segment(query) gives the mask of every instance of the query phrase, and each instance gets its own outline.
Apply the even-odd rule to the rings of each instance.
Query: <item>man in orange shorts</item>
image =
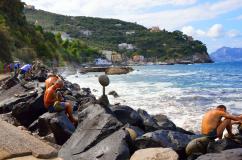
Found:
[[[206,113],[205,114],[202,120],[202,124],[201,129],[202,134],[206,136],[211,139],[215,139],[217,138],[222,139],[223,133],[224,130],[226,129],[228,133],[229,137],[233,137],[232,128],[232,124],[240,124],[242,121],[242,117],[240,116],[236,116],[232,115],[227,112],[226,111],[226,107],[223,105],[219,105],[214,109],[210,110]],[[221,119],[224,118],[224,120]]]
[[[63,101],[62,95],[56,90],[59,89],[63,88],[64,84],[62,80],[57,80],[54,84],[47,89],[46,90],[44,96],[44,104],[46,108],[51,113],[56,112],[60,112],[64,110],[65,110],[68,117],[71,122],[76,126],[77,126],[77,121],[73,116],[72,114],[73,108],[71,103]]]

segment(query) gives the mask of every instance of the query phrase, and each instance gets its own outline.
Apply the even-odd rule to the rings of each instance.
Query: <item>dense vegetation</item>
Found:
[[[85,61],[79,57],[83,56],[83,55],[89,58],[97,57],[99,54],[96,50],[89,47],[79,40],[77,40],[70,42],[63,41],[58,34],[54,35],[53,33],[47,31],[43,31],[42,27],[37,25],[37,26],[28,23],[23,12],[24,10],[24,4],[18,0],[1,0],[0,3],[0,65],[1,69],[3,64],[11,62],[16,59],[21,60],[28,63],[35,59],[39,59],[46,63],[50,65],[55,61],[57,65],[62,64],[69,62],[75,62],[79,63]]]
[[[36,23],[42,26],[45,30],[50,31],[60,31],[68,33],[72,37],[80,39],[86,42],[90,45],[97,47],[100,49],[109,49],[124,53],[128,56],[130,56],[133,54],[141,54],[148,58],[155,58],[163,60],[174,58],[178,58],[186,56],[192,55],[197,52],[207,54],[207,49],[205,45],[201,42],[196,40],[195,41],[190,38],[179,31],[169,32],[165,30],[158,32],[152,32],[144,27],[136,24],[113,19],[106,19],[86,17],[77,17],[65,16],[47,12],[40,10],[26,9],[25,14],[29,22]],[[127,43],[132,44],[137,48],[133,50],[120,50],[117,45],[121,43]],[[127,32],[133,32],[133,34],[127,34]]]
[[[28,9],[24,9],[24,4],[19,0],[0,0],[0,69],[4,63],[8,63],[14,60],[21,60],[28,63],[35,59],[39,59],[49,65],[57,64],[58,65],[63,65],[69,62],[81,63],[90,62],[95,58],[101,56],[99,52],[104,49],[116,51],[129,57],[135,54],[141,54],[145,56],[145,58],[156,59],[163,61],[190,56],[197,52],[207,55],[207,50],[205,45],[199,41],[195,41],[181,32],[179,31],[169,32],[165,30],[158,32],[150,32],[150,30],[138,24],[126,22],[120,20],[85,17],[74,17],[55,14],[39,10]],[[130,50],[118,48],[118,44],[122,43],[132,44],[135,48]],[[62,40],[60,32],[65,32],[71,36],[71,40]]]

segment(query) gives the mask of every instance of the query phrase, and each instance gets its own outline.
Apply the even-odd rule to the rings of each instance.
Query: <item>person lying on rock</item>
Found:
[[[45,82],[45,86],[47,90],[50,86],[54,85],[54,84],[57,80],[61,80],[61,79],[58,75],[51,73],[49,73]]]
[[[51,113],[56,112],[60,112],[64,110],[65,110],[66,113],[70,121],[76,126],[77,126],[77,120],[73,117],[72,113],[73,109],[72,104],[68,102],[65,102],[61,94],[57,90],[62,88],[64,87],[64,83],[63,81],[59,79],[51,86],[47,89],[46,90],[44,96],[44,104],[47,110]]]
[[[223,133],[223,132],[226,128],[229,137],[233,137],[234,136],[232,132],[232,124],[240,124],[242,121],[242,117],[240,116],[236,116],[232,115],[227,112],[226,113],[226,108],[224,105],[220,105],[215,108],[210,110],[203,116],[201,130],[202,134],[206,136],[211,139],[215,139],[217,138],[222,139]],[[221,119],[224,118],[223,120]]]

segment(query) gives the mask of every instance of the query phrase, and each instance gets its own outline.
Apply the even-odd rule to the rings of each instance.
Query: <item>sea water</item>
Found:
[[[238,62],[234,63],[215,63],[211,64],[173,65],[156,65],[134,66],[134,71],[128,74],[122,75],[109,75],[110,84],[106,89],[106,94],[113,90],[117,92],[120,97],[116,98],[110,95],[108,97],[112,104],[118,103],[129,106],[135,109],[139,108],[144,109],[151,114],[164,114],[178,126],[188,130],[193,130],[195,133],[200,131],[202,117],[206,111],[218,105],[223,104],[227,106],[229,112],[236,114],[242,114],[242,62]],[[96,97],[100,97],[102,93],[102,88],[98,81],[98,76],[104,73],[95,73],[79,74],[67,76],[67,80],[76,83],[85,88],[89,87]]]

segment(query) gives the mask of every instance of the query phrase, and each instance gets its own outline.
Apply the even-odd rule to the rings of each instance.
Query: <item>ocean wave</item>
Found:
[[[242,101],[242,85],[241,80],[238,80],[240,73],[232,67],[227,67],[227,72],[230,68],[232,73],[225,74],[219,63],[219,66],[210,65],[172,66],[167,66],[163,67],[157,66],[135,67],[135,71],[125,75],[115,75],[109,76],[111,84],[106,87],[106,93],[114,90],[121,96],[117,98],[108,95],[111,104],[118,103],[130,106],[135,109],[141,108],[146,110],[151,114],[165,114],[178,126],[186,128],[189,130],[198,131],[200,130],[200,125],[203,114],[209,109],[218,105],[223,104],[227,106],[229,111],[233,113],[237,113],[241,111]],[[83,75],[79,74],[68,76],[66,79],[74,83],[78,83],[82,87],[89,87],[93,92],[96,97],[100,97],[102,94],[102,88],[98,81],[98,76],[104,73],[88,73]]]

